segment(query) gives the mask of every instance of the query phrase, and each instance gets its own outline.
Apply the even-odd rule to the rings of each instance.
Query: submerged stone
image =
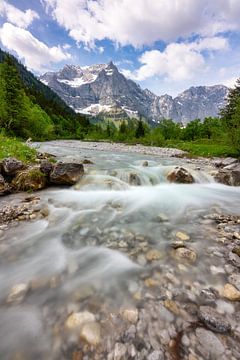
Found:
[[[99,344],[101,340],[100,327],[98,323],[96,322],[90,322],[85,324],[84,324],[80,332],[80,338],[84,340],[90,345],[91,345],[95,346]]]
[[[87,311],[83,311],[85,312],[72,313],[67,319],[65,323],[65,327],[70,330],[73,329],[79,328],[80,327],[87,323],[96,321],[95,320],[95,315]]]
[[[218,313],[213,307],[207,306],[200,306],[198,313],[199,318],[210,330],[221,333],[226,333],[230,331],[231,327],[230,323],[226,320],[224,316]]]
[[[224,286],[223,291],[223,297],[224,297],[229,300],[234,301],[240,301],[240,292],[236,287],[231,284],[228,283]]]

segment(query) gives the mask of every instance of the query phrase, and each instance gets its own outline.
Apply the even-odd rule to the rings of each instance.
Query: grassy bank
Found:
[[[178,141],[174,142],[172,141],[166,142],[166,146],[169,147],[175,147],[184,151],[185,151],[189,152],[189,156],[193,156],[193,157],[197,156],[206,157],[228,157],[228,156],[237,158],[239,155],[234,147],[225,144],[221,144],[215,143],[211,140],[211,141],[204,140],[202,141],[188,142],[182,141]]]
[[[15,138],[6,137],[6,136],[0,134],[0,160],[1,160],[8,157],[14,157],[25,162],[34,162],[34,161],[36,157],[36,150],[30,148],[19,140]]]

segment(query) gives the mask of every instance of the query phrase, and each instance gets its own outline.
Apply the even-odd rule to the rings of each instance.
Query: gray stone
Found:
[[[229,283],[233,285],[240,291],[240,274],[233,274],[229,276],[228,279]]]
[[[220,356],[225,352],[225,348],[221,341],[219,340],[217,336],[210,331],[206,330],[203,328],[197,328],[196,331],[196,335],[199,342],[201,346],[200,345],[199,349],[206,359],[215,359],[217,360],[219,356]]]
[[[164,358],[164,354],[163,352],[159,350],[156,350],[152,352],[147,358],[147,360],[163,360]]]
[[[17,172],[18,171],[24,168],[24,166],[23,162],[18,160],[14,158],[7,158],[3,160],[2,163],[3,172],[7,175],[14,176]]]
[[[199,319],[211,330],[217,332],[222,333],[226,333],[230,331],[231,327],[230,323],[226,320],[224,316],[220,314],[213,308],[209,306],[200,306],[198,314]]]

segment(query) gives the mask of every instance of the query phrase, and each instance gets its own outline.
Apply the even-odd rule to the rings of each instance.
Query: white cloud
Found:
[[[25,10],[27,11],[22,11],[14,6],[5,1],[1,0],[0,7],[0,16],[5,17],[7,21],[19,27],[26,28],[32,23],[34,19],[38,19],[39,15],[34,11],[30,9]]]
[[[5,23],[0,30],[0,39],[3,45],[8,49],[14,51],[18,54],[19,58],[23,59],[27,67],[33,70],[40,72],[46,70],[47,66],[53,63],[57,63],[64,60],[70,59],[71,55],[66,52],[59,46],[49,47],[45,44],[37,39],[28,31],[24,29],[15,26],[9,23]]]
[[[129,44],[138,47],[160,40],[167,42],[174,41],[181,37],[186,38],[194,34],[198,34],[211,37],[221,32],[229,30],[240,29],[240,0],[234,0],[138,0],[134,2],[131,0],[42,0],[42,2],[58,23],[68,31],[70,36],[78,42],[82,42],[89,47],[94,47],[95,41],[107,38],[122,46]]]
[[[208,51],[225,50],[228,48],[228,43],[226,39],[219,37],[212,38],[207,38],[191,43],[172,43],[167,46],[164,51],[152,50],[144,52],[139,59],[139,61],[142,65],[139,69],[132,72],[125,70],[121,71],[127,76],[133,79],[141,81],[156,76],[162,76],[175,81],[180,81],[190,79],[207,68],[204,57],[200,52],[204,50]]]

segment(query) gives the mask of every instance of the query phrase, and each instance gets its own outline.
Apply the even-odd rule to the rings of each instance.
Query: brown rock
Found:
[[[175,250],[175,256],[179,259],[187,260],[188,261],[192,263],[194,263],[195,262],[197,258],[197,254],[191,249],[184,247],[180,247]]]
[[[49,176],[50,173],[53,169],[53,164],[47,160],[43,160],[42,162],[41,160],[40,167],[40,171],[46,175]]]
[[[99,324],[96,322],[91,322],[84,324],[80,332],[80,338],[84,340],[90,345],[96,346],[100,343],[101,339],[100,328]]]
[[[83,326],[84,324],[92,322],[95,322],[95,315],[87,311],[83,311],[85,312],[72,313],[67,319],[65,323],[65,327],[70,330],[78,328]]]
[[[67,185],[73,185],[78,182],[83,175],[84,173],[84,169],[82,164],[72,163],[57,163],[53,168],[53,169],[50,174],[50,182],[54,184]]]
[[[180,183],[193,183],[195,182],[193,177],[188,170],[185,169],[181,167],[176,167],[167,175],[167,179],[169,182]]]
[[[153,249],[149,250],[146,254],[146,258],[148,261],[152,261],[161,259],[162,255],[160,251],[156,249]]]
[[[235,288],[236,287],[231,284],[228,283],[224,286],[223,291],[223,297],[224,297],[229,300],[234,301],[240,301],[240,291]]]

